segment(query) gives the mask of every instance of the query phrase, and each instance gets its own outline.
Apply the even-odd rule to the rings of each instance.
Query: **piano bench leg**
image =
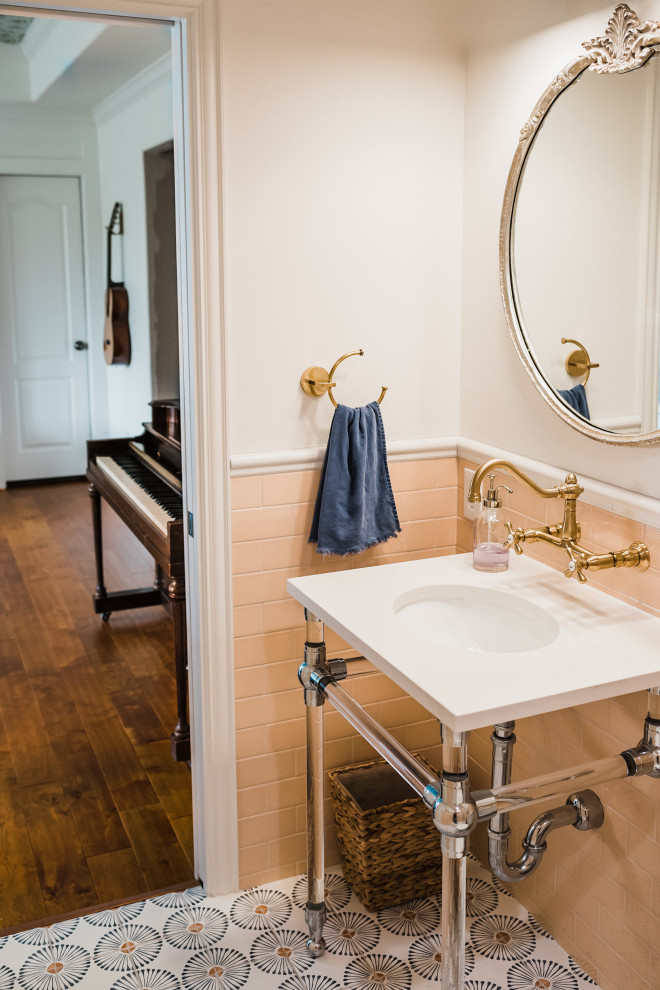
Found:
[[[108,622],[109,619],[112,613],[108,611],[102,613],[101,618],[103,622]]]

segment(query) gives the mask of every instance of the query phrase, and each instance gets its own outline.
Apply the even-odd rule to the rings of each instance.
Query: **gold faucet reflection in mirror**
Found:
[[[510,522],[505,523],[509,533],[505,545],[513,548],[516,554],[522,554],[522,543],[544,542],[565,551],[568,557],[567,567],[563,574],[567,577],[576,577],[581,584],[587,581],[584,571],[596,571],[619,567],[637,567],[644,572],[650,565],[650,551],[643,542],[633,542],[628,549],[595,555],[579,544],[581,532],[576,513],[577,500],[584,490],[573,473],[566,476],[564,485],[544,489],[511,463],[502,459],[492,459],[479,466],[472,479],[468,499],[471,504],[480,501],[482,480],[496,468],[505,469],[542,498],[560,498],[564,500],[564,515],[562,523],[534,529],[513,528]]]

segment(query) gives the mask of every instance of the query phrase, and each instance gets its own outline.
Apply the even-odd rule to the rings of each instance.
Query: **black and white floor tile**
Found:
[[[442,943],[440,934],[441,896],[419,899],[373,913],[366,911],[336,868],[325,877],[329,916],[324,930],[328,952],[316,961],[306,953],[307,932],[304,919],[305,879],[295,878],[232,895],[208,898],[199,887],[0,939],[0,990],[415,990],[421,988],[441,990]],[[468,862],[466,973],[465,990],[591,990],[598,986],[544,930],[535,919],[473,859]]]

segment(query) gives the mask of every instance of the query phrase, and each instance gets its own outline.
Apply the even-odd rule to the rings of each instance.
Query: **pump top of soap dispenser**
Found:
[[[504,488],[508,493],[512,494],[512,489],[505,485],[501,485],[496,488],[494,484],[495,474],[488,475],[490,482],[490,486],[487,492],[487,496],[483,501],[483,506],[489,508],[502,508],[502,500],[497,496],[500,489]]]

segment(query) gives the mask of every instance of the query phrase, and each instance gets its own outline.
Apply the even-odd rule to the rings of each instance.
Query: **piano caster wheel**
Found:
[[[108,611],[109,612],[106,612],[102,613],[101,617],[103,622],[108,622],[109,619],[112,613]]]

